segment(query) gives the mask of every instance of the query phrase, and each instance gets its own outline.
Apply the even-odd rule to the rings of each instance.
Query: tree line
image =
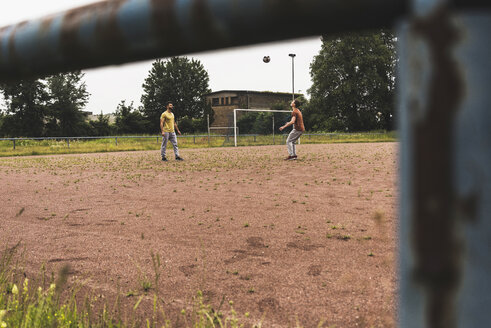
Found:
[[[115,110],[115,122],[110,124],[108,116],[101,113],[95,121],[88,121],[83,111],[90,95],[83,80],[84,73],[80,71],[62,73],[47,77],[0,84],[0,90],[6,105],[0,109],[0,136],[9,137],[66,136],[96,136],[130,134],[148,134],[159,133],[159,119],[167,101],[173,101],[176,108],[175,114],[181,130],[189,133],[206,132],[208,116],[213,122],[213,112],[204,95],[210,92],[208,73],[200,61],[183,57],[173,57],[165,60],[157,59],[153,64],[142,86],[141,104],[138,108],[122,99]],[[312,132],[393,130],[395,119],[394,109],[395,69],[397,60],[395,50],[396,39],[390,31],[379,30],[366,32],[354,32],[322,37],[322,48],[309,67],[313,86],[307,91],[311,99],[302,98],[302,107],[306,128]],[[282,114],[252,113],[242,116],[238,123],[241,133],[271,133],[273,116],[278,123],[284,121]],[[288,104],[277,104],[271,109],[289,109]]]
[[[208,114],[213,119],[211,106],[206,103],[204,95],[210,92],[208,73],[199,61],[182,57],[173,57],[164,61],[159,59],[154,62],[150,71],[142,86],[143,92],[141,99],[143,105],[136,108],[132,102],[128,103],[123,99],[114,111],[115,122],[111,123],[108,116],[101,113],[96,120],[89,121],[83,110],[90,96],[83,78],[85,73],[77,71],[39,78],[0,84],[0,90],[6,106],[0,110],[0,137],[20,137],[61,136],[65,137],[118,135],[125,134],[152,134],[160,132],[159,123],[160,114],[165,110],[165,102],[172,101],[177,109],[176,115],[182,130],[190,133],[206,131]]]

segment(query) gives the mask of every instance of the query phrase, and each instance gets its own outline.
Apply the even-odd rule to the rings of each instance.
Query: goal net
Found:
[[[284,110],[262,109],[234,109],[234,144],[237,148],[237,138],[239,134],[238,129],[238,125],[237,112],[252,112],[271,113],[270,117],[271,121],[271,130],[274,141],[275,133],[275,115],[277,120],[283,118],[284,122],[276,122],[281,125],[288,121],[291,116],[291,110]],[[274,113],[276,113],[284,113],[279,117]],[[243,127],[242,130],[246,130]]]
[[[220,134],[221,133],[224,134],[227,136],[232,136],[234,133],[234,126],[219,126],[215,127],[208,127],[211,133],[211,130],[218,130]],[[237,132],[239,135],[239,129],[237,126]]]

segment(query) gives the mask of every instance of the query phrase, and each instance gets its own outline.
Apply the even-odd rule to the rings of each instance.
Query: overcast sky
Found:
[[[320,36],[306,39],[294,40],[278,43],[271,43],[248,47],[243,47],[211,52],[189,54],[185,56],[200,60],[209,74],[211,91],[230,90],[244,90],[286,92],[292,92],[292,59],[287,55],[295,52],[294,67],[295,79],[294,83],[295,92],[306,93],[311,84],[309,69],[310,64],[319,51],[321,46]],[[136,106],[140,106],[141,87],[151,67],[153,60],[117,66],[112,66],[84,71],[88,91],[91,95],[86,110],[97,113],[111,113],[115,111],[118,104],[121,100],[126,100],[126,104],[133,101]],[[23,20],[37,18],[97,1],[91,0],[0,0],[0,27],[17,23]],[[266,55],[270,56],[271,62],[267,64],[263,63],[262,58]]]

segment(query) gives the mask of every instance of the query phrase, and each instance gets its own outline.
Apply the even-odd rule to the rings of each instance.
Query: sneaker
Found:
[[[178,161],[183,161],[184,159],[178,156],[178,157],[175,158],[177,162]]]
[[[292,159],[295,160],[297,159],[297,155],[294,155]]]
[[[285,160],[294,160],[295,158],[295,156],[289,156],[284,159]]]
[[[168,161],[166,157],[164,157],[163,156],[162,161],[166,162],[164,161]]]

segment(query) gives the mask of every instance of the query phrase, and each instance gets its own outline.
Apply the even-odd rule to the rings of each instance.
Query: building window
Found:
[[[218,106],[219,104],[219,98],[212,98],[212,106]]]

